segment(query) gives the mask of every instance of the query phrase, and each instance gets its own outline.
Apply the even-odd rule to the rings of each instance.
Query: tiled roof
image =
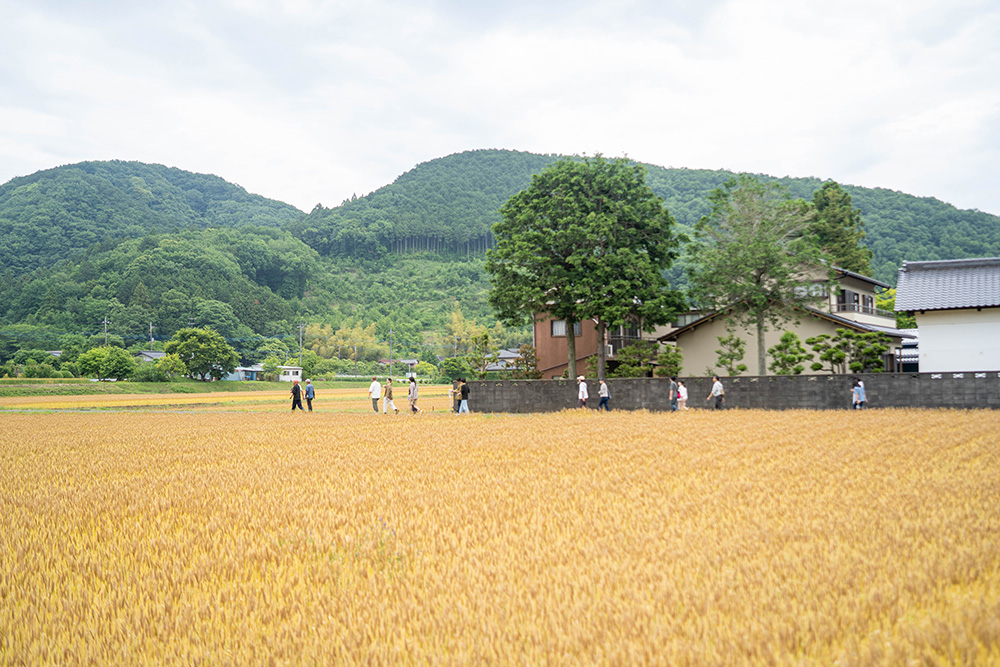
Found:
[[[918,262],[904,262],[898,273],[895,306],[896,311],[913,311],[955,309],[1000,306],[1000,257],[972,259]]]

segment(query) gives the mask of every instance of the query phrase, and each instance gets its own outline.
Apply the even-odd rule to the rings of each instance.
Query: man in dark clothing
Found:
[[[290,391],[292,399],[292,412],[297,408],[301,411],[304,411],[301,400],[301,388],[297,379],[295,380]]]
[[[460,385],[459,389],[461,401],[460,401],[459,414],[469,414],[468,401],[470,389],[464,377],[459,379]]]

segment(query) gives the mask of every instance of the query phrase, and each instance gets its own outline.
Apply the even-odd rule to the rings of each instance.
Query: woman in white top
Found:
[[[687,410],[686,404],[688,397],[688,391],[686,387],[682,381],[678,380],[678,410]]]
[[[582,408],[586,408],[586,402],[589,396],[587,385],[584,376],[579,376],[577,379],[579,384],[578,403],[578,407]]]

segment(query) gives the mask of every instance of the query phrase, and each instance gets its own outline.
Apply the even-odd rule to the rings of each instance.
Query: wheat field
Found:
[[[0,664],[291,664],[943,665],[1000,664],[1000,413],[954,411],[601,413],[576,410],[544,415],[372,415],[362,398],[344,410],[289,414],[283,400],[258,410],[214,410],[0,413]]]

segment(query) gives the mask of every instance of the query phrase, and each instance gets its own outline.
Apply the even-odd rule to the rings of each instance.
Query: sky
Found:
[[[317,204],[331,207],[384,186],[420,163],[465,150],[495,148],[550,154],[624,156],[653,165],[832,179],[843,184],[887,188],[1000,215],[1000,3],[996,0],[542,0],[335,1],[291,0],[0,0],[0,183],[43,169],[89,160],[135,160],[217,175],[256,193],[310,210]]]

